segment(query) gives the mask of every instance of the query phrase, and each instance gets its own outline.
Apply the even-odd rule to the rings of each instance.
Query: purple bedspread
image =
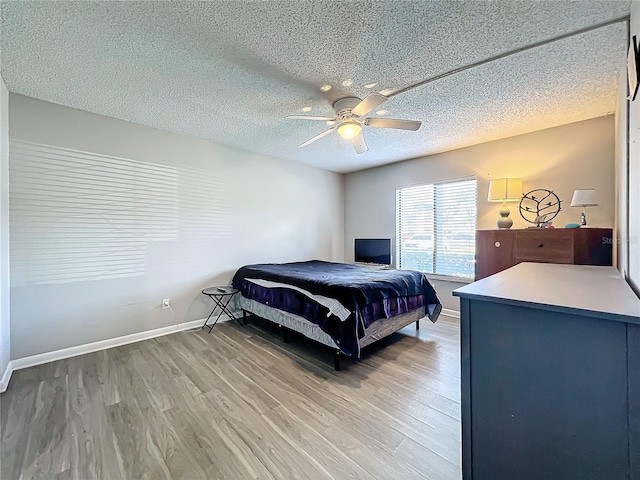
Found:
[[[253,265],[242,267],[233,278],[232,285],[240,290],[244,297],[302,317],[317,325],[334,339],[341,350],[348,354],[357,353],[357,339],[364,336],[366,328],[374,321],[412,311],[425,305],[430,319],[435,322],[441,307],[433,288],[422,272],[399,270],[384,270],[355,265],[316,261],[298,263]],[[352,312],[345,322],[331,313],[329,309],[300,292],[286,288],[263,287],[245,279],[262,279],[296,286],[311,293],[336,299]]]

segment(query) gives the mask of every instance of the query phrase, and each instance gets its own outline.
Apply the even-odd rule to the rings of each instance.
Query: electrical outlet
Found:
[[[171,308],[170,303],[170,299],[167,298],[162,300],[162,309],[169,309]]]

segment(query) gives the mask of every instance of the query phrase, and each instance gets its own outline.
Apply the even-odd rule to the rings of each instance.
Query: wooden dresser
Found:
[[[476,234],[476,281],[489,276],[522,262],[533,262],[546,263],[612,266],[612,228],[578,228],[576,229],[532,229],[510,230],[479,230]]]
[[[457,289],[452,293],[460,298],[462,464],[464,480],[503,480],[578,479],[640,480],[640,301],[615,267],[523,263],[492,276]]]

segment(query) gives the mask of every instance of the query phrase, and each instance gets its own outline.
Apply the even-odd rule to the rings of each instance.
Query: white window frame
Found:
[[[437,261],[439,249],[437,240],[438,236],[437,234],[438,226],[436,223],[436,213],[437,209],[436,200],[436,188],[440,185],[466,182],[470,181],[474,181],[473,198],[473,222],[468,231],[464,231],[465,235],[472,235],[473,240],[471,245],[473,249],[471,271],[469,276],[456,276],[438,273],[421,269],[430,278],[466,283],[474,282],[475,276],[475,238],[477,227],[477,176],[470,176],[440,181],[396,187],[396,267],[400,269],[404,268],[411,269],[411,267],[406,267],[402,264],[403,254],[402,250],[403,242],[403,235],[401,221],[402,217],[401,206],[401,194],[403,190],[412,189],[423,187],[433,189],[432,195],[433,195],[431,215],[432,229],[426,237],[430,235],[433,246],[433,269],[437,270]]]

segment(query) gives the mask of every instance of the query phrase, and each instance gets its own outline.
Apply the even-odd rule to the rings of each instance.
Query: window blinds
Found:
[[[413,269],[444,276],[470,279],[474,278],[475,254],[475,246],[477,183],[476,178],[455,181],[397,188],[397,212],[396,221],[398,266],[402,269]]]

